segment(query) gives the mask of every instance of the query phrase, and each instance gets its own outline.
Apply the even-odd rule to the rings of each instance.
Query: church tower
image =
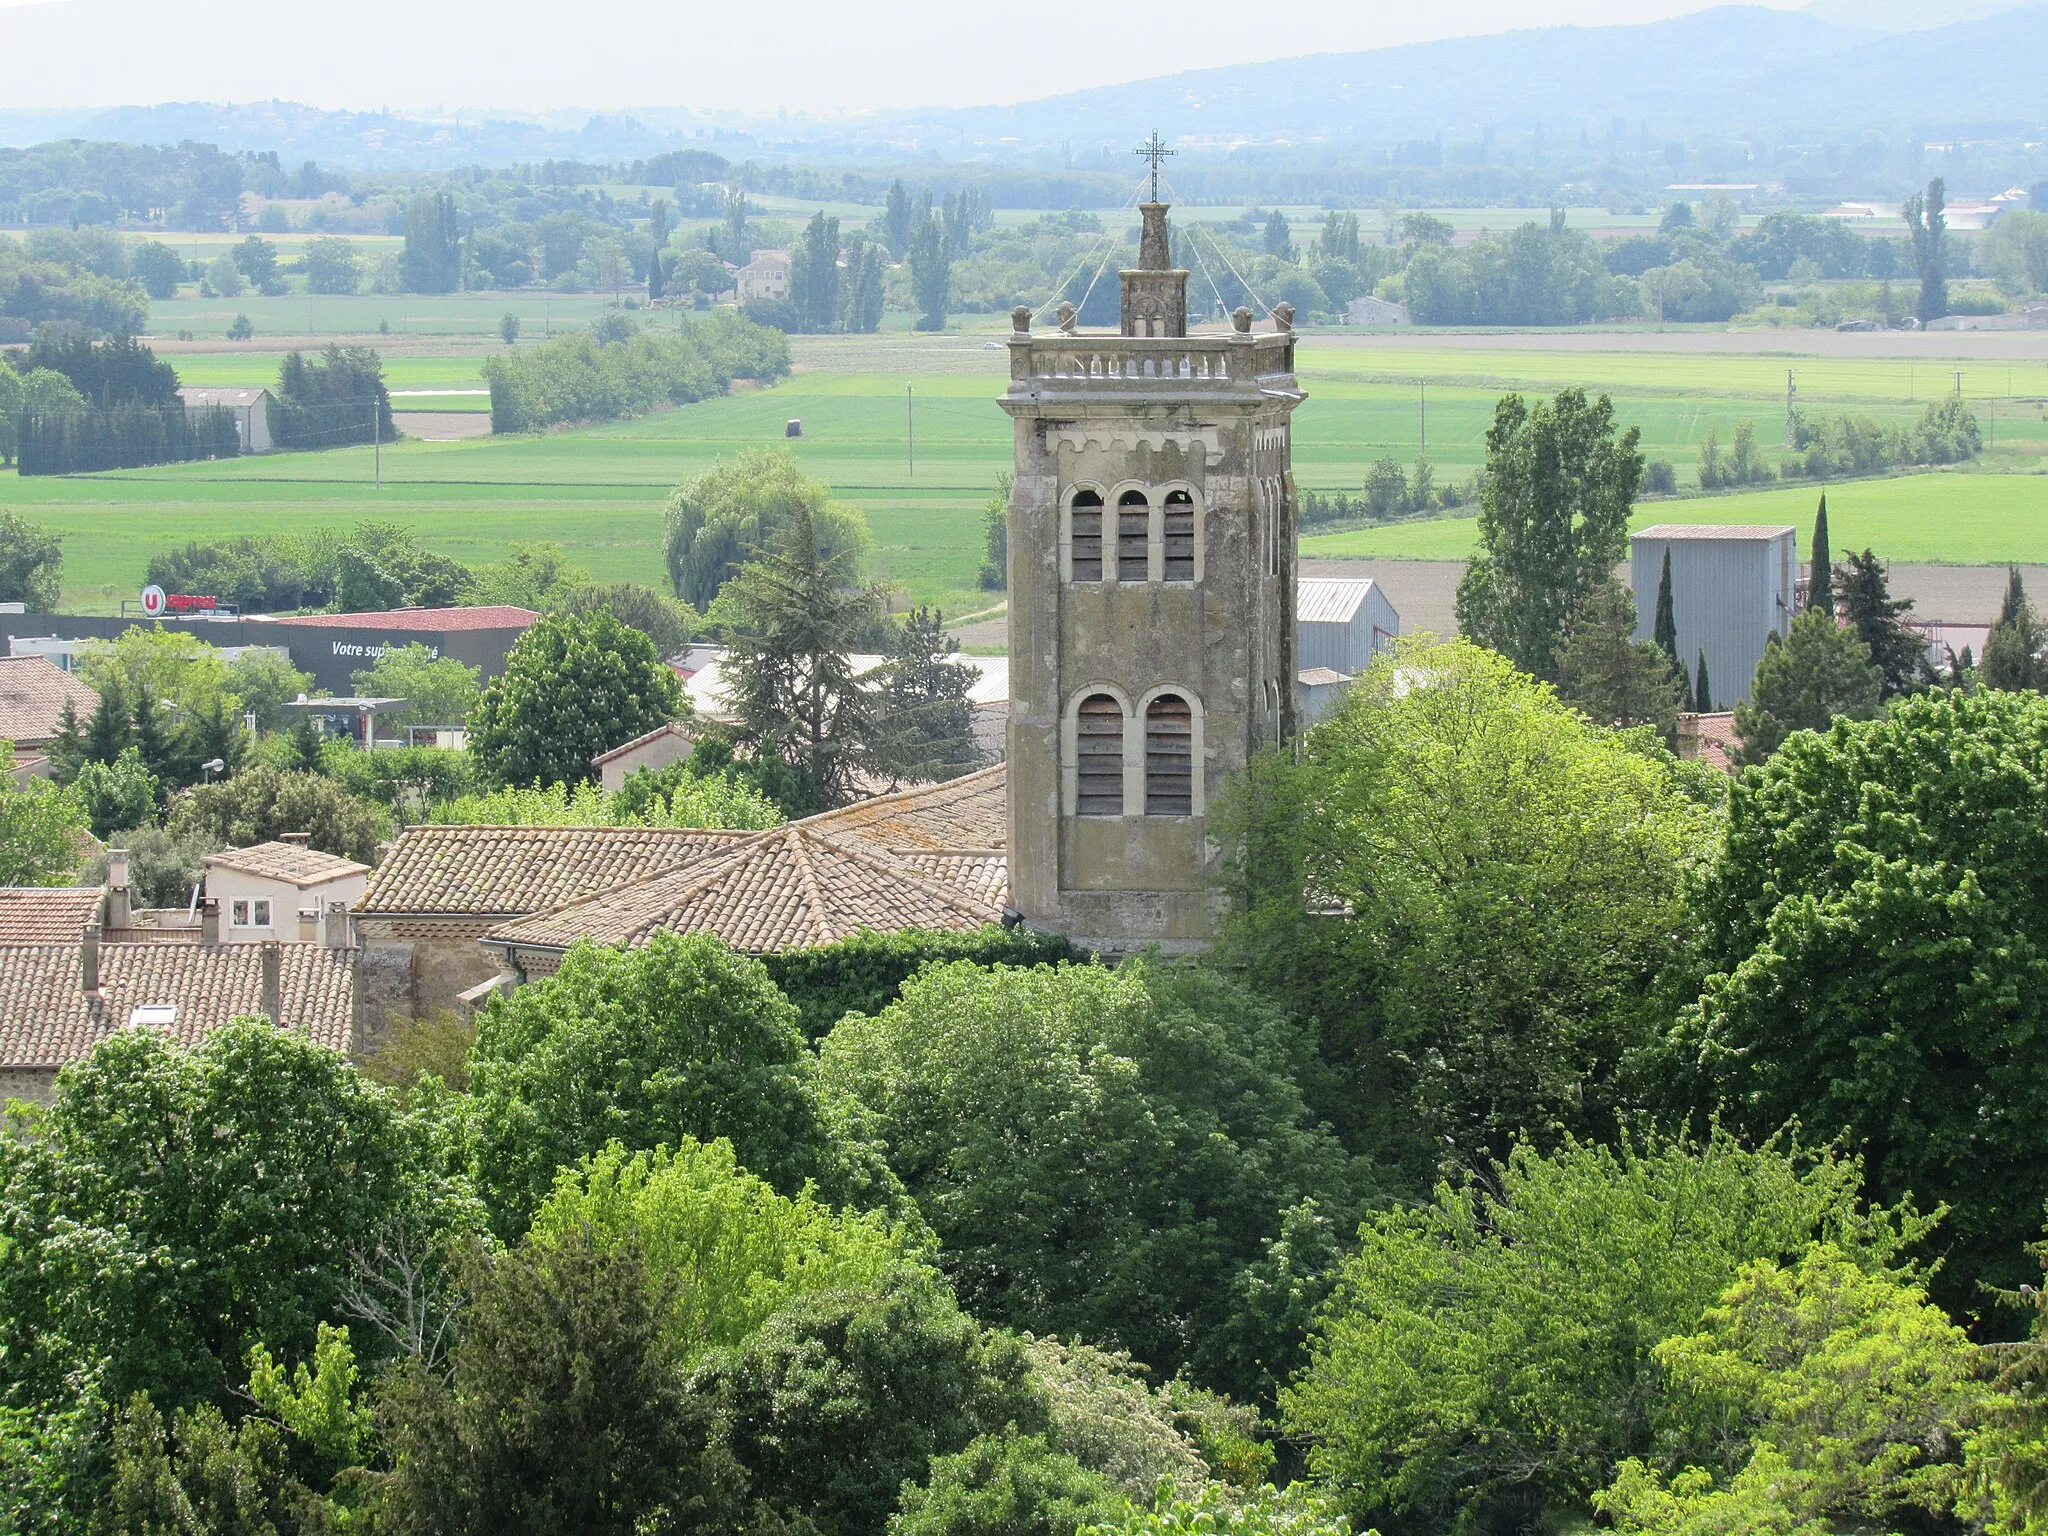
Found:
[[[1013,420],[1015,481],[1008,513],[1010,712],[1008,746],[1010,902],[1027,924],[1106,951],[1199,949],[1210,940],[1220,896],[1214,882],[1223,853],[1209,830],[1214,800],[1257,748],[1293,734],[1296,515],[1289,418],[1303,397],[1295,382],[1291,307],[1277,306],[1270,332],[1253,333],[1251,311],[1239,308],[1226,331],[1188,335],[1185,271],[1172,268],[1166,205],[1155,196],[1144,205],[1139,267],[1123,272],[1121,335],[1079,333],[1072,305],[1060,306],[1058,331],[1033,334],[1029,309],[1013,311],[1009,388],[1000,405]]]

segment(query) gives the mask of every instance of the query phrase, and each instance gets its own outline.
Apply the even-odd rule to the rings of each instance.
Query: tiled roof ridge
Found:
[[[831,820],[851,820],[862,814],[885,811],[912,800],[928,805],[958,798],[963,791],[981,786],[976,782],[1005,772],[1007,764],[997,763],[950,780],[914,785],[817,813],[790,824],[799,826]]]
[[[730,845],[703,859],[666,866],[530,913],[520,914],[504,927],[534,923],[572,908],[610,899],[660,880],[671,878],[686,869],[692,871],[693,881],[682,888],[683,895],[691,894],[702,888],[704,875],[723,868],[758,845],[787,833],[795,823],[784,823],[772,828],[747,833]],[[487,937],[496,939],[496,931]]]
[[[866,866],[872,871],[911,885],[969,916],[985,919],[986,914],[979,906],[950,885],[933,881],[905,863],[905,856],[872,844],[859,845],[813,831],[804,835],[826,846],[843,857]],[[919,849],[912,856],[920,857],[973,856],[988,857],[1002,856],[1002,850]]]
[[[829,918],[827,904],[818,882],[817,872],[811,862],[807,845],[810,835],[793,827],[789,831],[788,846],[797,868],[801,892],[810,909],[810,925],[814,943],[829,943],[839,936]]]

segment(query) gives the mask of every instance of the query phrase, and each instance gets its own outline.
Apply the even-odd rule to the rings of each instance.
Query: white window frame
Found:
[[[252,926],[250,919],[250,902],[246,899],[235,899],[230,904],[230,927],[241,928]]]

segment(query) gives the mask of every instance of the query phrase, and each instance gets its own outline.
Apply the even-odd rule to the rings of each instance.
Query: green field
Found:
[[[1854,481],[1826,486],[1831,540],[1836,550],[1871,548],[1894,560],[1930,563],[1981,564],[2048,562],[2048,476],[1972,473],[1932,473],[1891,479]],[[1790,524],[1808,537],[1822,487],[1806,483],[1743,494],[1652,502],[1638,507],[1631,525],[1638,530],[1661,523]],[[1398,558],[1458,561],[1469,557],[1476,541],[1476,519],[1463,518],[1398,524],[1383,528],[1303,538],[1301,552],[1310,558]]]
[[[983,346],[1003,325],[977,319],[978,329],[944,335],[795,338],[798,373],[784,383],[632,421],[536,438],[386,445],[379,490],[369,448],[44,480],[0,475],[0,501],[65,536],[67,603],[104,611],[138,588],[150,553],[186,540],[350,524],[369,515],[414,526],[429,545],[473,564],[500,559],[514,542],[553,540],[602,579],[657,579],[662,505],[674,483],[743,446],[784,446],[784,422],[800,417],[806,435],[789,445],[809,471],[867,514],[874,535],[873,574],[900,585],[904,598],[965,614],[991,605],[973,583],[981,558],[980,507],[1010,456],[1009,424],[993,402],[1007,379],[1004,354]],[[1717,350],[1698,332],[1665,339],[1638,333],[1541,336],[1304,336],[1297,369],[1311,396],[1294,418],[1297,481],[1311,492],[1355,491],[1374,458],[1415,459],[1426,379],[1430,458],[1440,483],[1466,481],[1478,467],[1495,402],[1508,388],[1543,393],[1573,382],[1613,392],[1620,420],[1643,429],[1645,454],[1673,462],[1687,484],[1709,425],[1728,443],[1738,422],[1753,421],[1768,458],[1782,433],[1785,368],[1797,369],[1803,405],[1911,421],[1958,367],[1987,427],[1996,400],[1998,447],[1981,473],[1932,475],[1838,485],[1829,490],[1838,543],[1868,544],[1892,558],[1970,563],[2048,559],[2048,359],[2002,359],[1953,362],[1924,347],[1922,357],[1852,356],[1788,335],[1785,351]],[[501,345],[482,334],[359,338],[380,347],[401,410],[482,409],[483,396],[405,392],[478,390],[480,360]],[[1310,538],[1309,554],[1461,558],[1470,547],[1469,518]],[[1643,508],[1644,520],[1808,522],[1818,489],[1804,483],[1753,494],[1672,500]],[[270,383],[282,353],[260,340],[241,349],[170,350],[182,377],[194,384]],[[434,324],[454,327],[505,308],[505,294],[437,299],[340,300],[333,303],[431,306]],[[909,473],[905,386],[915,389],[916,474]]]

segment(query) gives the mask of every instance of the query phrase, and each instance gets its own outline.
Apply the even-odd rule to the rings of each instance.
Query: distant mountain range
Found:
[[[1822,0],[1805,11],[1729,5],[1649,25],[1553,28],[1199,70],[1006,106],[869,114],[847,118],[723,119],[728,156],[788,153],[900,158],[905,152],[1009,158],[1127,146],[1155,128],[1196,152],[1250,145],[1324,146],[1480,137],[1488,130],[1605,135],[1616,120],[1659,139],[1765,134],[1837,141],[1860,133],[2048,137],[2048,2],[2014,8],[1994,0]],[[438,116],[339,113],[275,102],[240,106],[192,104],[65,112],[0,110],[0,144],[72,135],[158,143],[190,138],[336,165],[433,167],[556,157],[617,160],[667,149],[708,126],[676,107],[592,117],[559,111],[533,123],[503,113]],[[0,8],[0,55],[11,74],[56,66],[41,55],[63,41],[52,6]],[[1902,38],[1895,29],[1911,21],[1947,23]],[[19,19],[40,12],[33,30]]]
[[[2023,61],[2048,59],[2048,5],[2037,4],[1902,37],[1839,25],[1810,12],[1730,5],[1651,25],[1553,28],[1195,71],[1017,105],[919,115],[895,126],[983,142],[1060,143],[1133,142],[1152,127],[1210,143],[1389,141],[1533,127],[1605,130],[1617,117],[1662,139],[1704,134],[1812,133],[1833,139],[1862,132],[2008,130],[2048,128],[2048,71]]]

